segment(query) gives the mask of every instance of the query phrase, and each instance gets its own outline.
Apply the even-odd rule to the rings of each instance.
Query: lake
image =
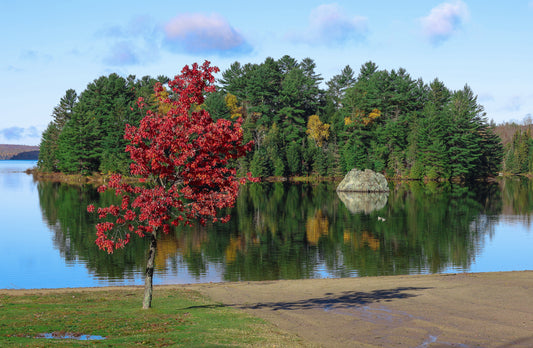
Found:
[[[491,184],[484,183],[469,187],[449,184],[411,182],[393,185],[389,195],[338,195],[332,183],[308,184],[268,183],[248,184],[242,188],[235,207],[226,211],[232,215],[229,223],[177,229],[159,241],[154,284],[168,284],[252,280],[292,279],[438,273],[507,271],[533,269],[533,234],[531,225],[533,208],[533,183],[529,180],[514,178]],[[2,220],[0,255],[0,289],[77,287],[142,284],[147,241],[137,238],[124,249],[109,255],[95,246],[95,218],[86,212],[87,204],[108,205],[116,199],[112,193],[98,194],[93,186],[72,186],[49,182],[37,182],[23,171],[36,165],[36,161],[0,161],[0,215]]]

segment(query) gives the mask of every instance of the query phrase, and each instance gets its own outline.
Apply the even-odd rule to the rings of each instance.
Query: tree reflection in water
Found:
[[[198,277],[206,273],[211,265],[217,265],[222,279],[231,281],[244,280],[295,279],[327,276],[340,277],[442,272],[448,269],[467,270],[480,249],[485,233],[491,233],[502,209],[514,209],[518,204],[529,212],[533,206],[532,190],[527,186],[527,197],[518,193],[524,184],[520,182],[501,185],[502,192],[497,184],[485,184],[469,187],[440,183],[409,182],[396,185],[386,197],[377,196],[374,203],[366,196],[364,205],[353,207],[345,197],[339,198],[333,184],[260,183],[243,186],[235,207],[227,211],[232,215],[229,223],[177,229],[160,241],[156,263],[158,273],[176,273],[185,266],[191,276]],[[132,247],[118,251],[111,255],[99,250],[95,244],[94,219],[85,212],[87,204],[108,205],[117,199],[111,194],[98,194],[92,186],[71,186],[48,182],[39,182],[38,189],[42,213],[54,233],[54,244],[67,262],[83,262],[98,278],[126,279],[144,271],[145,249],[144,240],[134,238]]]

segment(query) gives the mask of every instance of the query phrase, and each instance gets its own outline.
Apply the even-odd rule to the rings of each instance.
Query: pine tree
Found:
[[[302,149],[299,143],[295,142],[296,141],[292,141],[288,143],[286,150],[288,170],[290,174],[293,175],[302,174]]]
[[[48,172],[54,172],[58,171],[59,162],[58,155],[59,137],[65,125],[71,118],[78,99],[77,93],[73,89],[69,89],[61,99],[58,105],[54,109],[52,115],[53,119],[49,124],[47,128],[43,133],[40,148],[38,167],[42,170]]]

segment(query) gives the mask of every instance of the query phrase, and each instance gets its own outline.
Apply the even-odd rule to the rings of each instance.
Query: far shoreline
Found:
[[[480,272],[463,272],[443,273],[421,274],[406,274],[392,275],[370,276],[335,278],[316,278],[294,279],[258,280],[224,281],[217,282],[195,283],[158,284],[154,284],[154,289],[161,288],[195,287],[210,286],[236,285],[243,284],[256,284],[282,282],[300,282],[305,283],[350,280],[354,281],[357,280],[372,279],[376,281],[383,280],[391,280],[395,278],[410,278],[414,279],[419,278],[435,278],[455,276],[466,276],[496,274],[501,274],[530,273],[533,281],[533,270],[516,270],[512,271]],[[139,285],[119,285],[99,286],[77,287],[43,288],[22,288],[16,289],[0,288],[0,295],[18,294],[22,295],[34,293],[70,292],[122,290],[145,288],[143,284]]]
[[[97,186],[106,184],[114,173],[94,173],[90,175],[74,174],[67,174],[60,172],[44,172],[35,167],[25,170],[26,174],[33,176],[34,180],[39,181],[48,181],[68,184],[73,185],[83,185],[88,184]],[[345,176],[326,176],[310,175],[308,176],[303,176],[283,177],[279,176],[259,177],[260,182],[266,182],[275,183],[279,182],[296,183],[303,183],[316,184],[324,182],[330,182],[338,184]],[[416,179],[405,177],[386,177],[387,181],[396,183],[421,182],[426,184],[431,182],[438,183],[448,183],[459,184],[464,183],[467,181],[456,179],[445,179],[441,178],[435,179]],[[529,179],[533,178],[533,175],[515,175],[506,173],[501,175],[474,179],[474,182],[497,182],[502,178],[525,177]],[[131,183],[138,182],[138,178],[123,175],[123,179]]]

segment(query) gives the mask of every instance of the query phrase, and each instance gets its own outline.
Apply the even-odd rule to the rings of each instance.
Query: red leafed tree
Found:
[[[230,216],[219,216],[220,209],[233,206],[237,196],[239,184],[254,178],[237,179],[235,169],[227,165],[251,149],[252,143],[243,144],[242,120],[232,121],[220,119],[215,123],[207,111],[201,108],[205,94],[215,90],[213,73],[220,71],[217,67],[213,67],[206,61],[201,67],[197,64],[184,67],[181,73],[168,83],[170,95],[160,83],[154,89],[159,103],[167,106],[157,110],[169,110],[164,114],[148,110],[138,127],[126,126],[125,138],[131,142],[126,149],[132,158],[131,175],[142,177],[140,185],[125,183],[120,175],[113,175],[107,184],[99,187],[100,193],[111,188],[121,199],[121,204],[98,208],[97,212],[102,221],[96,225],[98,246],[109,253],[128,244],[132,235],[151,238],[147,261],[143,308],[151,308],[154,261],[158,237],[172,230],[172,226],[190,225],[193,220],[204,224],[207,220],[226,222]],[[144,100],[139,99],[139,107],[145,109]],[[95,212],[94,205],[89,205],[88,212]]]

